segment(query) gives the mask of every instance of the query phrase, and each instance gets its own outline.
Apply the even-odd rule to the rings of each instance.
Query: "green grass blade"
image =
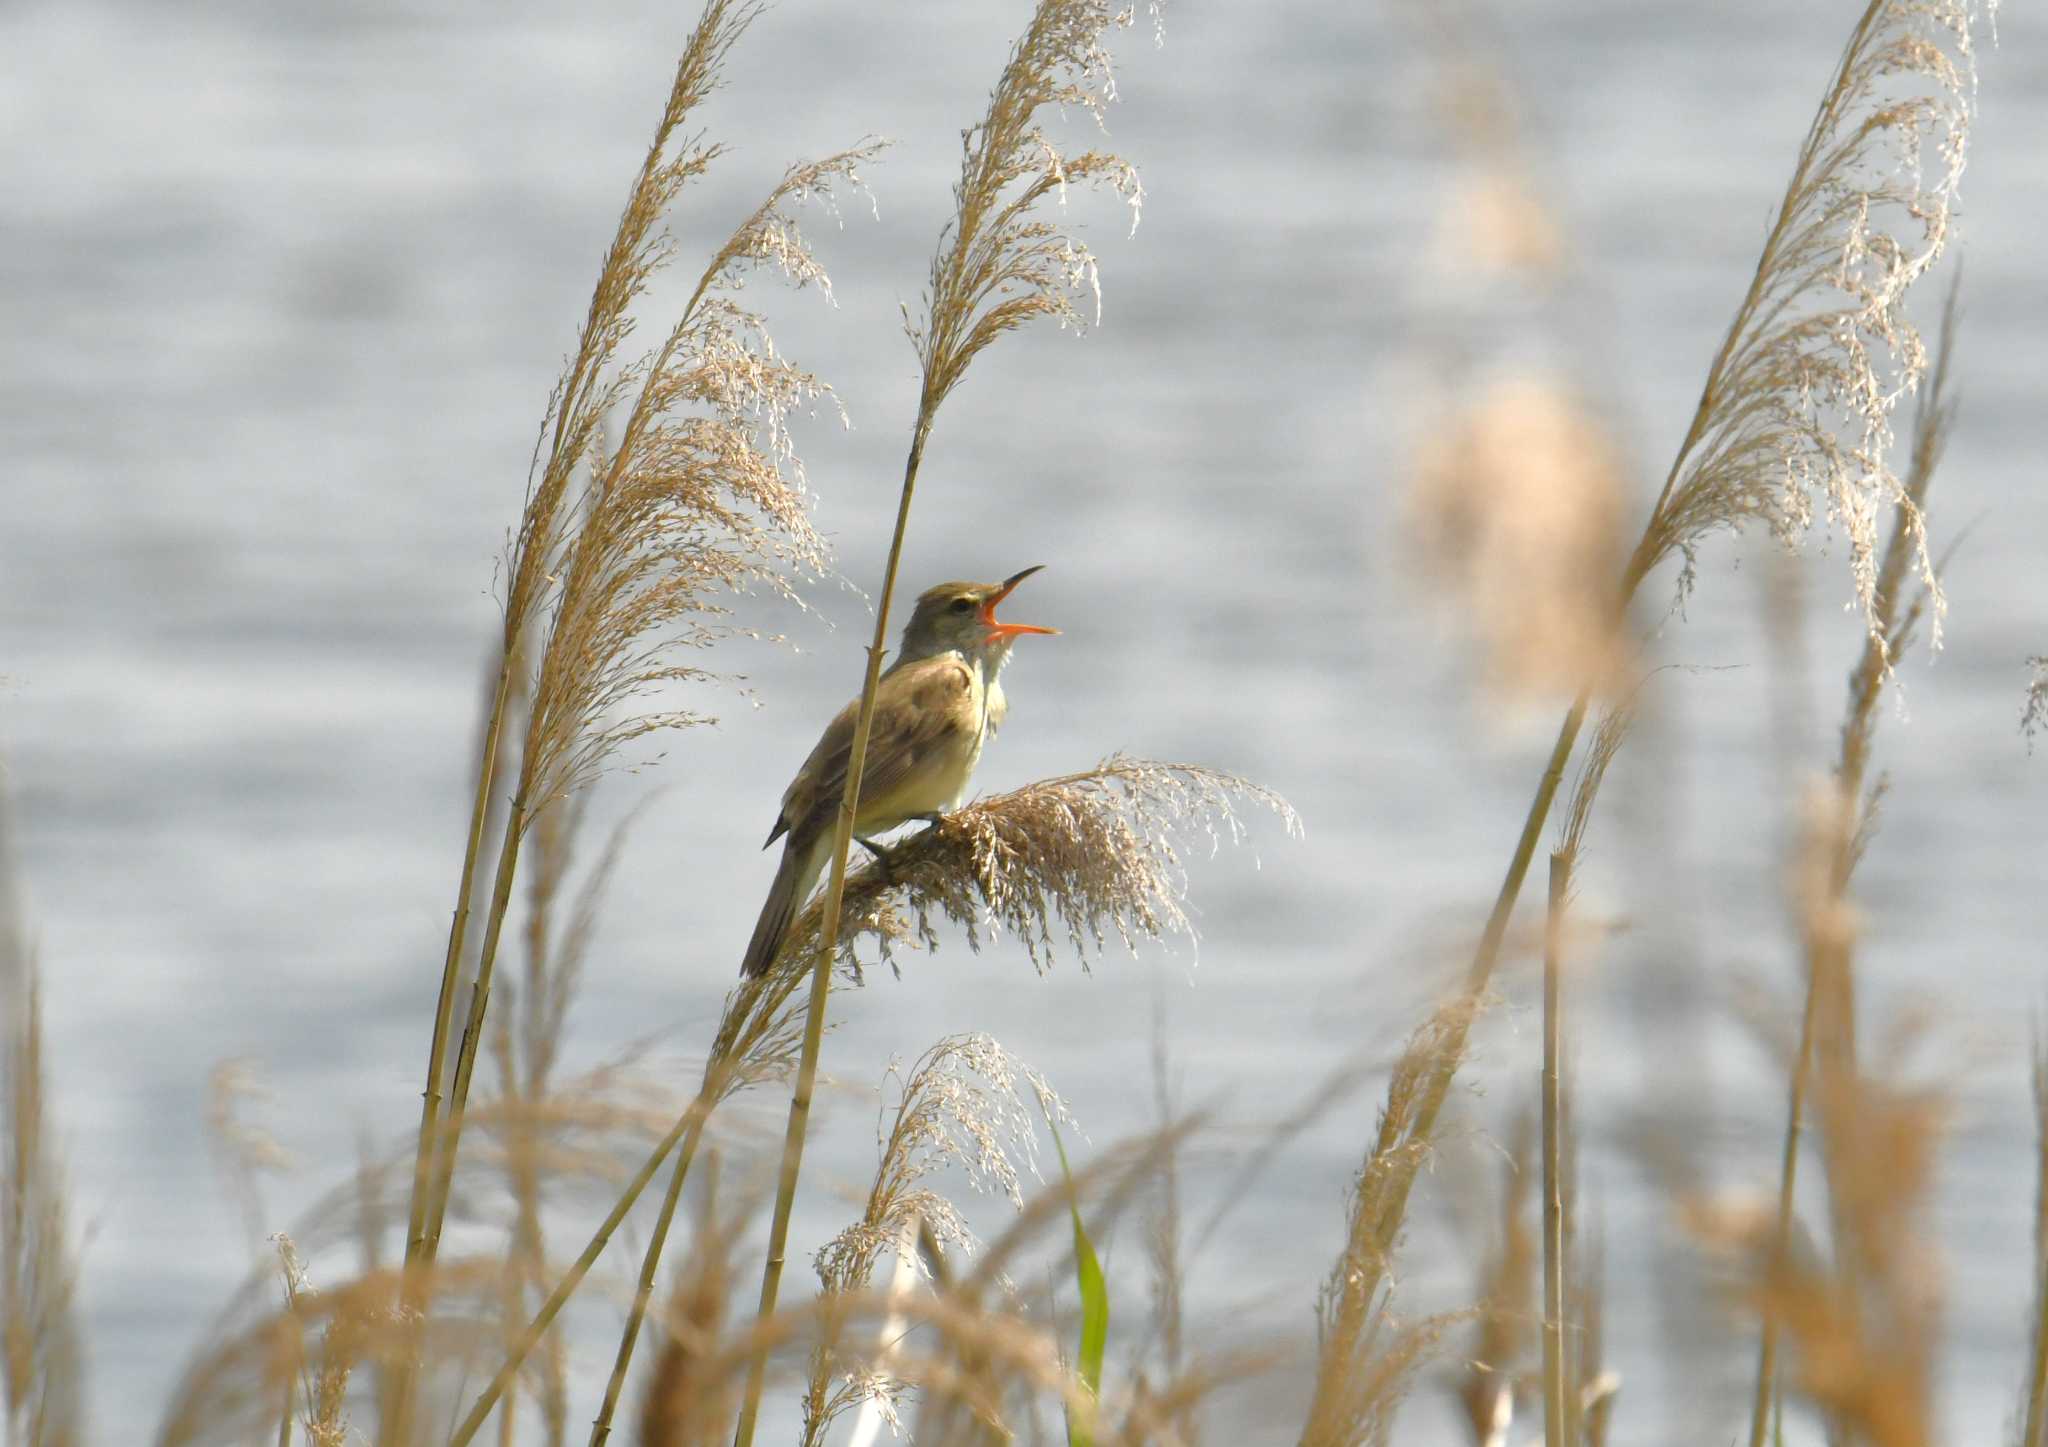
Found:
[[[1096,1253],[1084,1228],[1068,1160],[1056,1125],[1048,1111],[1047,1121],[1059,1158],[1068,1193],[1073,1228],[1077,1286],[1082,1306],[1082,1326],[1077,1362],[1078,1374],[1091,1399],[1099,1398],[1102,1365],[1105,1352],[1109,1317],[1109,1303],[1105,1279]],[[1067,1414],[1069,1447],[1092,1447],[1092,1433],[1086,1425],[1077,1425],[1070,1407]]]

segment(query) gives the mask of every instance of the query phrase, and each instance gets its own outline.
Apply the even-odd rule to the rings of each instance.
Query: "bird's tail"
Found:
[[[823,855],[831,838],[801,840],[793,833],[786,841],[782,858],[743,960],[742,975],[750,979],[764,974],[774,963],[797,912],[807,898],[821,871]]]

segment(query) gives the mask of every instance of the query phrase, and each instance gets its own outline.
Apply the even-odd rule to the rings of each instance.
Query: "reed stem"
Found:
[[[433,1027],[410,1208],[406,1261],[411,1266],[423,1242],[426,1207],[426,1190],[436,1149],[436,1130],[441,1097],[440,1090],[478,859],[482,846],[503,723],[511,687],[513,654],[508,648],[502,662],[484,738],[469,829]]]
[[[1500,956],[1507,925],[1535,852],[1536,846],[1589,708],[1591,689],[1582,692],[1568,711],[1530,806],[1518,842],[1467,975],[1466,992],[1475,998],[1487,988]],[[1421,1097],[1403,1134],[1411,1143],[1429,1140],[1463,1056],[1473,1011],[1454,1012]],[[1390,1241],[1398,1234],[1415,1173],[1405,1171],[1389,1184],[1387,1202],[1380,1219],[1375,1240]]]
[[[467,1100],[481,1043],[497,953],[515,879],[520,846],[527,815],[523,795],[512,802],[505,821],[491,903],[463,1032],[456,1057],[448,1111],[441,1131],[433,1189],[428,1205],[422,1243],[414,1263],[421,1268],[433,1267],[446,1215]]]
[[[658,1265],[683,1187],[699,1144],[707,1111],[696,1112],[696,1122],[687,1133],[674,1168],[665,1198],[643,1257],[641,1273],[600,1410],[593,1423],[589,1447],[602,1447],[608,1437],[644,1317],[652,1296]]]
[[[2020,1447],[2044,1447],[2044,1431],[2048,1431],[2048,1053],[2044,1053],[2037,1023],[2034,1047],[2033,1080],[2037,1130],[2036,1199],[2034,1254],[2035,1272],[2030,1370],[2024,1433]]]
[[[1565,1258],[1560,1071],[1562,1024],[1561,986],[1564,915],[1573,857],[1561,850],[1551,854],[1543,966],[1543,1060],[1541,1094],[1543,1174],[1543,1215],[1544,1293],[1542,1349],[1545,1438],[1548,1447],[1567,1447],[1567,1390],[1564,1342],[1565,1294]]]
[[[801,1057],[792,1096],[757,1318],[763,1322],[774,1313],[820,1055],[827,997],[838,938],[850,844],[872,725],[891,606],[917,475],[937,404],[927,382],[907,459],[902,487],[850,753],[846,786],[835,825],[830,878],[816,955],[812,967]],[[765,1380],[766,1348],[750,1359],[746,1391],[735,1434],[735,1447],[751,1447]]]

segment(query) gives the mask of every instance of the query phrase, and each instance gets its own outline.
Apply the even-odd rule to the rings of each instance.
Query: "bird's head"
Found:
[[[994,610],[1021,582],[1044,566],[1039,565],[1020,571],[1000,583],[947,582],[921,593],[904,631],[898,662],[912,661],[955,650],[970,658],[990,658],[999,666],[1017,637],[1026,634],[1054,635],[1058,629],[999,621]]]

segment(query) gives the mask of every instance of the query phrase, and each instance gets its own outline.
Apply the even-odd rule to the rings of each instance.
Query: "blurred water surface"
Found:
[[[144,1441],[183,1357],[249,1261],[246,1234],[213,1172],[203,1117],[212,1064],[248,1056],[276,1095],[263,1114],[301,1164],[268,1186],[268,1229],[287,1226],[350,1165],[358,1135],[400,1139],[416,1099],[462,824],[496,558],[519,503],[535,427],[693,15],[659,4],[301,7],[22,0],[0,12],[4,481],[0,550],[0,732],[47,991],[57,1118],[85,1240],[83,1301],[99,1440]],[[1149,198],[1133,239],[1110,202],[1076,204],[1105,272],[1100,331],[1013,337],[984,357],[939,422],[911,530],[907,584],[1049,564],[1014,610],[1066,632],[1019,648],[1010,726],[981,769],[991,790],[1124,750],[1239,770],[1299,805],[1307,841],[1255,820],[1253,846],[1194,866],[1201,946],[1035,976],[1016,950],[945,950],[838,999],[826,1067],[850,1092],[814,1145],[796,1237],[808,1250],[843,1221],[883,1066],[952,1031],[987,1027],[1064,1089],[1097,1146],[1152,1124],[1147,1042],[1161,1014],[1180,1095],[1231,1123],[1187,1189],[1213,1199],[1237,1151],[1342,1065],[1388,1058],[1489,902],[1547,744],[1547,710],[1504,717],[1406,568],[1398,515],[1418,396],[1442,354],[1500,344],[1434,237],[1448,161],[1420,35],[1389,6],[1175,6],[1163,48],[1127,37],[1112,140],[1143,167]],[[1894,789],[1860,884],[1870,1018],[1933,998],[1959,1111],[1936,1218],[1949,1258],[1951,1358],[1942,1409],[1958,1441],[1993,1437],[2018,1386],[2032,1189],[2022,1021],[2041,991],[2044,760],[2029,760],[2015,728],[2026,653],[2048,650],[2048,494],[2038,485],[2048,297],[2037,248],[2048,191],[2048,25],[2013,6],[1988,54],[1964,214],[1968,261],[1960,426],[1936,493],[1942,536],[1972,527],[1952,569],[1946,652],[1911,664],[1878,746]],[[1781,902],[1786,770],[1771,754],[1773,678],[1803,703],[1804,767],[1824,761],[1856,639],[1840,547],[1806,567],[1806,671],[1766,666],[1759,551],[1717,546],[1661,657],[1742,669],[1666,675],[1642,747],[1616,772],[1584,891],[1589,908],[1631,919],[1583,981],[1579,1071],[1609,1263],[1609,1346],[1625,1384],[1616,1441],[1728,1430],[1747,1353],[1694,1343],[1661,1270],[1670,1210],[1635,1145],[1644,1109],[1682,1093],[1681,1138],[1735,1185],[1771,1178],[1782,1087],[1770,1053],[1728,1008],[1745,981],[1790,998],[1796,960]],[[1499,8],[1533,150],[1576,256],[1561,298],[1514,320],[1591,392],[1644,480],[1661,475],[1856,6],[1560,0]],[[785,350],[838,386],[852,423],[801,427],[819,517],[855,584],[878,577],[916,382],[897,307],[916,302],[958,155],[1024,5],[848,7],[789,0],[754,26],[703,124],[734,149],[673,218],[684,268],[706,253],[790,161],[876,134],[896,139],[865,203],[812,228],[838,304],[755,289]],[[798,645],[730,647],[759,704],[719,697],[723,725],[669,740],[659,768],[602,785],[601,821],[659,788],[621,868],[571,1035],[585,1063],[653,1030],[680,1081],[727,986],[773,862],[755,849],[786,775],[857,680],[864,604],[828,587],[813,618],[752,602],[746,617]],[[1205,1340],[1250,1320],[1308,1342],[1315,1287],[1341,1240],[1343,1195],[1374,1117],[1377,1076],[1284,1149],[1195,1268],[1190,1300]],[[1419,1196],[1405,1290],[1415,1310],[1460,1299],[1477,1213],[1456,1201],[1495,1157],[1471,1147]],[[1469,1118],[1494,1130],[1535,1084],[1534,990],[1519,967],[1483,1046]],[[1300,1393],[1283,1378],[1240,1410],[1243,1441],[1291,1441]],[[575,1338],[577,1414],[594,1402],[616,1315],[600,1303]],[[1110,1242],[1131,1321],[1144,1310],[1138,1235]],[[1439,1392],[1425,1384],[1412,1422],[1449,1441]]]

